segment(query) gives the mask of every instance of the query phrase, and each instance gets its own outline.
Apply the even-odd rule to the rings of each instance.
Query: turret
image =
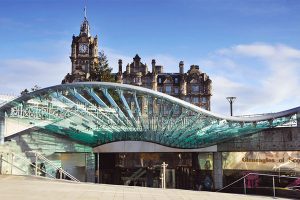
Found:
[[[76,56],[76,44],[74,43],[72,43],[71,48],[72,49],[71,52],[71,57],[75,58]]]
[[[94,44],[93,53],[93,57],[98,57],[99,56],[98,53],[98,39],[97,34],[94,39]]]
[[[89,37],[90,37],[90,29],[89,24],[87,18],[86,7],[85,5],[84,12],[84,19],[81,25],[80,30],[80,36],[85,35]]]
[[[136,55],[133,59],[134,63],[134,67],[138,67],[140,64],[141,59],[137,53]]]

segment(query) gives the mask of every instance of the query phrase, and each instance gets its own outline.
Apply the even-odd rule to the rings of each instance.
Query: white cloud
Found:
[[[238,55],[250,57],[255,57],[265,59],[265,58],[282,59],[292,59],[294,58],[299,59],[300,57],[300,50],[290,47],[289,46],[280,44],[276,45],[271,45],[263,43],[253,43],[255,44],[243,45],[237,45],[230,48],[224,49],[219,50],[218,52],[222,55]]]
[[[68,59],[55,61],[48,61],[29,59],[11,59],[7,60],[0,60],[1,76],[0,83],[1,87],[0,89],[0,93],[5,94],[10,94],[19,95],[20,91],[26,88],[30,89],[35,85],[42,87],[47,87],[53,85],[60,84],[65,75],[69,72],[70,68],[70,63]]]
[[[225,96],[237,96],[238,98],[234,105],[236,114],[241,114],[269,112],[274,112],[299,106],[300,98],[300,94],[297,90],[300,84],[300,50],[281,44],[275,45],[258,43],[246,44],[236,45],[232,47],[219,50],[209,58],[200,63],[208,70],[213,81],[214,95],[212,98],[212,108],[214,112],[228,113],[229,105],[224,106],[226,103]]]

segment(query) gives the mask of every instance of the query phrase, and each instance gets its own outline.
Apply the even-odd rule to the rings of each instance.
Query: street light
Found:
[[[233,112],[232,105],[233,103],[236,99],[236,97],[226,97],[226,98],[230,104],[230,112],[231,116],[233,116]]]

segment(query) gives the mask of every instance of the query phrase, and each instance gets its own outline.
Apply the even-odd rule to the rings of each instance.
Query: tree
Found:
[[[19,93],[22,95],[24,95],[29,93],[28,89],[25,89]]]
[[[40,89],[42,88],[37,85],[34,85],[32,89],[31,87],[31,92],[33,92]],[[19,93],[22,95],[28,94],[30,92],[27,88],[22,91]]]
[[[109,65],[106,55],[105,56],[104,51],[100,51],[102,52],[99,52],[99,62],[98,66],[94,66],[91,70],[90,73],[90,77],[91,81],[109,82],[115,82],[115,79],[113,74],[112,73],[112,69]]]
[[[34,85],[32,89],[31,87],[31,90],[32,92],[38,90],[42,88],[37,85]]]

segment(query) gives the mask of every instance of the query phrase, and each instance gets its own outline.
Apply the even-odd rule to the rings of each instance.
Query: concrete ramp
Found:
[[[212,200],[210,199],[219,200],[226,200],[224,199],[237,200],[249,199],[258,200],[263,198],[272,200],[272,197],[252,196],[243,195],[198,191],[193,191],[174,189],[165,189],[140,187],[113,185],[78,183],[70,182],[66,181],[52,180],[45,178],[41,178],[26,176],[14,176],[0,175],[0,188],[1,200],[41,200],[39,199],[48,200],[52,199],[75,200],[103,200],[170,200]]]

